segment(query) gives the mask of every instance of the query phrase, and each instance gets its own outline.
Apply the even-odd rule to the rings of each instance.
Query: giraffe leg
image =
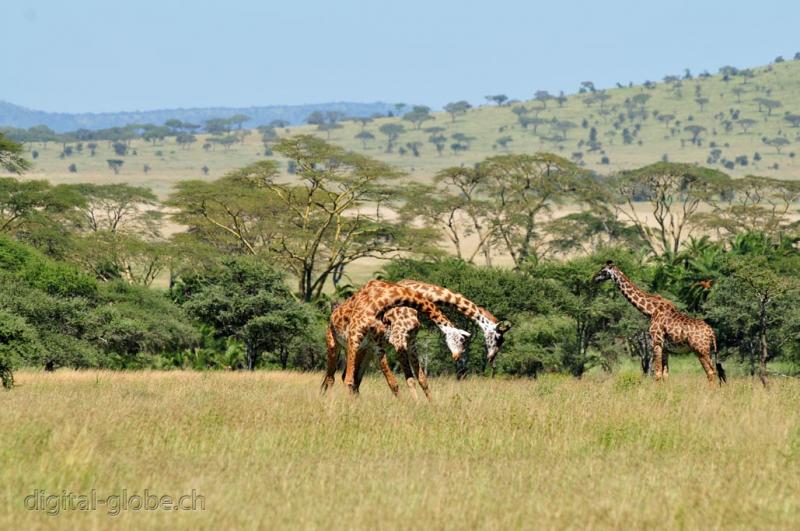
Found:
[[[399,388],[397,381],[392,370],[388,362],[385,345],[381,343],[378,348],[379,352],[378,352],[380,368],[392,392],[396,396],[398,396]]]
[[[369,354],[369,347],[363,348],[358,351],[356,359],[356,364],[354,378],[354,393],[359,394],[360,386],[369,363],[368,352]]]
[[[712,388],[715,387],[716,374],[713,362],[712,361],[709,350],[708,348],[696,348],[695,350],[697,354],[699,360],[706,374],[709,384]]]
[[[332,328],[328,327],[326,334],[327,358],[326,374],[321,387],[321,393],[325,394],[330,387],[335,383],[335,374],[339,359],[339,349],[335,340],[335,336]]]
[[[409,343],[408,353],[412,368],[423,391],[426,397],[430,402],[431,396],[428,386],[427,377],[420,364],[416,349],[416,342],[412,339]]]
[[[667,380],[669,376],[669,370],[668,363],[669,355],[667,351],[662,351],[662,376],[664,380]]]
[[[414,400],[418,402],[419,398],[417,392],[415,379],[408,356],[408,351],[406,348],[398,349],[398,360],[402,368],[407,385]]]
[[[355,382],[357,369],[358,356],[361,344],[364,338],[365,334],[363,331],[357,330],[350,333],[348,340],[346,365],[344,375],[344,382],[348,389],[354,394],[358,392]]]
[[[661,381],[663,374],[662,356],[664,337],[663,332],[658,328],[651,327],[650,332],[653,348],[653,363],[652,363],[656,381]]]

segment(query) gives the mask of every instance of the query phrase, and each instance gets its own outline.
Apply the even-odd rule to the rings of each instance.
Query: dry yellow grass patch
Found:
[[[232,373],[62,371],[54,374],[20,372],[18,389],[2,394],[0,417],[1,484],[0,527],[26,529],[59,527],[148,529],[309,528],[460,529],[469,528],[795,528],[800,518],[800,381],[777,381],[767,392],[747,379],[735,379],[721,390],[709,391],[699,375],[675,374],[667,385],[656,385],[631,374],[590,376],[582,381],[554,376],[538,380],[432,379],[435,402],[414,404],[406,391],[399,400],[392,398],[383,381],[371,376],[362,386],[362,397],[353,401],[338,382],[331,396],[321,398],[317,391],[322,375],[272,372]],[[63,511],[57,516],[24,509],[24,498],[35,490],[87,494],[94,488],[100,497],[126,492],[177,496],[195,490],[205,501],[205,511],[126,511],[113,518],[104,511]]]

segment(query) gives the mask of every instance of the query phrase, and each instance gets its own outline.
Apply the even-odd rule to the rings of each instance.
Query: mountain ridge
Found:
[[[88,129],[92,130],[123,126],[133,123],[151,123],[159,125],[170,119],[203,124],[204,120],[215,118],[227,118],[237,114],[244,114],[251,117],[243,126],[250,128],[269,123],[273,120],[283,120],[292,125],[301,124],[314,111],[336,111],[355,117],[385,114],[394,109],[394,104],[382,102],[329,102],[312,104],[235,107],[204,107],[148,110],[144,111],[135,111],[67,113],[43,111],[29,108],[0,100],[0,127],[28,128],[39,125],[45,125],[57,132],[73,131],[79,129]]]

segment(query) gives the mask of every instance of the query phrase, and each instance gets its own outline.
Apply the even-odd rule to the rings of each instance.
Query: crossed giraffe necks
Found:
[[[410,279],[399,281],[397,284],[409,288],[434,303],[441,304],[445,304],[453,307],[462,314],[474,321],[485,332],[492,330],[498,321],[496,317],[486,310],[480,307],[459,293],[455,293],[445,288],[438,286]]]

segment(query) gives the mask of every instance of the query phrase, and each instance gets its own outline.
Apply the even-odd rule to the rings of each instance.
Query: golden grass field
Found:
[[[768,390],[746,377],[732,378],[728,385],[710,391],[691,359],[663,385],[641,379],[631,367],[615,374],[593,373],[581,380],[553,376],[524,380],[433,378],[434,402],[413,403],[407,390],[396,400],[377,376],[368,376],[359,399],[348,397],[339,381],[329,397],[317,395],[322,375],[278,372],[243,373],[59,371],[53,374],[20,371],[16,390],[2,394],[4,405],[0,413],[3,488],[0,500],[0,528],[168,529],[410,529],[564,529],[796,529],[800,518],[800,383],[795,379],[775,380]],[[106,511],[62,511],[58,516],[24,509],[24,497],[35,490],[105,495],[123,492],[176,495],[195,491],[204,498],[205,511],[129,511],[112,518]]]

